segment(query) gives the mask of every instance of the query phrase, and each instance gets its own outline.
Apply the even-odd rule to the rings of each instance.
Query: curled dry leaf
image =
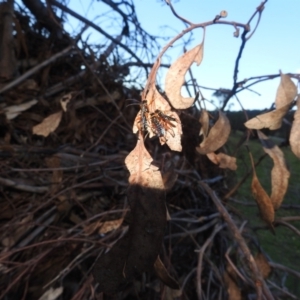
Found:
[[[271,172],[272,192],[270,198],[275,210],[279,208],[282,202],[287,190],[288,186],[288,182],[290,175],[290,173],[287,168],[283,153],[279,147],[277,146],[265,135],[262,132],[258,131],[258,136],[263,146],[264,151],[272,158],[274,165]]]
[[[200,134],[199,132],[200,137],[202,134],[204,138],[205,139],[208,133],[209,129],[209,115],[206,109],[202,109],[201,112],[200,120],[199,121],[201,125]]]
[[[234,157],[232,157],[223,153],[220,153],[216,154],[213,152],[209,153],[208,152],[207,156],[213,163],[217,165],[221,168],[227,168],[231,170],[235,170],[237,169],[236,158]]]
[[[152,272],[161,247],[166,224],[166,217],[165,194],[163,181],[158,168],[151,165],[152,159],[150,155],[144,147],[143,138],[140,133],[139,139],[135,148],[125,159],[125,163],[130,173],[128,193],[128,198],[131,209],[131,221],[128,231],[123,238],[118,241],[107,254],[103,255],[96,263],[93,272],[95,279],[99,284],[99,290],[108,293],[114,293],[124,289],[127,285],[144,272]]]
[[[72,93],[72,92],[65,95],[60,99],[60,103],[63,110],[65,113],[67,110],[67,106],[68,104],[72,98]]]
[[[25,111],[37,103],[39,102],[35,99],[32,100],[18,105],[14,105],[6,107],[3,110],[6,115],[6,118],[9,120],[13,119],[18,116],[18,115],[24,111]]]
[[[290,105],[297,93],[297,89],[295,85],[288,75],[284,74],[281,74],[281,80],[277,91],[275,103],[277,108],[273,111],[259,115],[249,120],[245,124],[245,126],[250,129],[256,129],[258,130],[264,128],[268,128],[271,130],[275,130],[281,127],[283,117],[286,114],[290,107]]]
[[[278,109],[281,107],[285,106],[293,101],[297,94],[297,88],[293,81],[291,80],[290,76],[285,74],[281,74],[281,80],[277,90],[276,99],[275,101],[276,109]]]
[[[270,274],[271,270],[271,267],[267,259],[263,253],[259,252],[258,252],[254,259],[264,279],[268,278]]]
[[[201,154],[207,154],[215,151],[221,147],[225,144],[229,136],[231,129],[230,123],[228,119],[224,113],[220,111],[219,112],[219,118],[212,128],[210,130],[208,135],[206,139],[204,139],[200,145],[195,149]]]
[[[191,66],[193,62],[196,62],[198,66],[202,62],[203,56],[203,51],[204,39],[203,42],[199,45],[190,50],[185,53],[172,64],[167,73],[165,83],[165,91],[173,107],[177,109],[185,109],[190,107],[194,103],[194,98],[190,97],[182,97],[181,92],[182,85],[184,84],[185,79],[185,75],[188,70]]]
[[[33,134],[40,135],[47,137],[51,132],[55,131],[59,124],[61,120],[62,116],[62,111],[59,111],[59,112],[52,114],[44,119],[41,123],[33,127]]]
[[[294,115],[294,119],[291,130],[289,140],[292,152],[299,158],[300,158],[300,96],[298,96],[297,103],[297,109]]]
[[[256,174],[255,167],[251,153],[249,153],[253,170],[253,177],[251,186],[252,194],[256,201],[262,218],[267,224],[270,228],[273,233],[275,234],[274,228],[273,225],[275,215],[274,210],[274,208],[270,198],[261,185],[258,179]]]
[[[251,129],[255,129],[260,130],[258,129],[268,128],[271,130],[275,130],[280,128],[282,123],[282,120],[284,116],[287,112],[289,110],[290,104],[286,104],[288,105],[283,106],[278,109],[274,110],[270,112],[259,115],[249,120],[245,123],[244,124],[247,128]]]

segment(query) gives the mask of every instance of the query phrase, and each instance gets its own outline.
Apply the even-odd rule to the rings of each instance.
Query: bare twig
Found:
[[[197,290],[198,300],[199,300],[203,299],[202,294],[202,283],[201,277],[202,269],[202,265],[204,253],[206,249],[213,240],[215,236],[218,232],[224,228],[224,224],[220,224],[215,226],[214,230],[210,236],[205,242],[201,248],[200,250],[195,250],[195,252],[199,252],[197,270],[196,275],[197,273]]]
[[[73,45],[66,47],[65,49],[58,53],[57,53],[49,58],[49,59],[44,60],[43,62],[29,70],[25,73],[8,84],[3,87],[0,91],[0,94],[2,94],[8,90],[12,88],[21,83],[28,78],[39,71],[43,68],[54,62],[65,55],[70,52],[73,47]]]
[[[228,212],[214,192],[208,185],[200,181],[199,183],[209,195],[211,199],[212,199],[218,210],[228,225],[228,229],[229,228],[243,253],[252,272],[252,275],[254,278],[255,285],[258,299],[262,299],[262,292],[267,299],[274,299],[264,280],[260,271],[257,266],[255,261],[245,241],[231,217]]]

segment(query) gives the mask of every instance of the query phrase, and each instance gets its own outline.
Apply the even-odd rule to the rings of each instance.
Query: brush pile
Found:
[[[219,168],[194,150],[199,144],[200,123],[198,123],[200,112],[195,108],[190,108],[180,115],[182,126],[182,153],[171,151],[166,145],[161,146],[157,138],[146,138],[145,145],[154,160],[153,164],[161,170],[166,190],[166,207],[169,215],[159,256],[152,271],[140,274],[115,295],[104,294],[97,290],[99,283],[95,280],[94,269],[96,261],[107,252],[123,237],[134,222],[127,195],[129,173],[123,161],[137,143],[137,135],[132,132],[133,123],[140,107],[129,103],[140,103],[140,90],[128,87],[135,83],[132,73],[147,72],[152,65],[156,40],[142,30],[134,17],[134,13],[127,15],[119,36],[115,38],[105,32],[99,27],[73,12],[61,2],[49,1],[47,9],[40,1],[23,1],[24,6],[12,5],[12,1],[0,3],[0,237],[0,299],[194,299],[201,294],[204,299],[241,299],[242,295],[250,297],[256,294],[256,280],[261,280],[264,292],[268,291],[264,281],[271,271],[270,266],[241,220],[236,219],[234,224],[219,199],[228,192],[230,183],[227,178],[232,176],[232,172]],[[86,25],[73,37],[62,29],[67,13],[78,18]],[[101,45],[88,44],[82,36],[88,26],[92,26],[107,38]],[[252,257],[243,238],[232,234],[236,229],[231,226],[237,226],[257,254],[257,267],[253,269],[249,263]],[[152,59],[143,62],[134,54],[139,51]],[[106,0],[106,4],[117,9],[113,1]],[[135,35],[129,33],[135,25]],[[128,1],[127,6],[134,7],[132,2]]]

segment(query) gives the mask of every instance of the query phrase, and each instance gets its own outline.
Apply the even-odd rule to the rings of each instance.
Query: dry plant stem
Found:
[[[66,79],[61,82],[60,82],[49,88],[47,90],[44,94],[46,98],[51,96],[63,90],[67,87],[82,80],[87,73],[87,70],[83,70],[77,74]],[[111,43],[106,49],[103,54],[107,57],[110,55],[114,48],[116,44],[112,41]],[[91,69],[95,69],[100,66],[100,61],[96,61],[90,66],[89,70]],[[120,36],[116,38],[117,40],[121,37]],[[81,31],[80,36],[81,34],[85,28]]]
[[[104,137],[111,127],[111,126],[115,124],[117,120],[122,116],[120,115],[118,116],[113,120],[112,121],[103,132],[101,135],[94,144],[89,147],[82,155],[83,157],[85,153],[90,151],[92,149],[99,144],[103,137]]]
[[[197,281],[197,292],[198,300],[201,300],[202,298],[202,283],[201,285],[202,278],[201,280],[202,267],[203,257],[206,249],[213,240],[215,236],[218,232],[224,228],[224,224],[220,224],[222,225],[216,225],[216,228],[215,226],[214,230],[210,236],[205,242],[203,246],[202,246],[200,250],[197,250],[197,252],[199,252],[198,258],[198,262],[196,275]]]
[[[225,257],[230,265],[236,273],[245,283],[249,283],[248,279],[247,281],[246,279],[239,271],[230,258],[229,253],[230,252],[232,247],[228,248],[228,249],[225,254]]]
[[[285,217],[277,218],[276,221],[283,221],[287,222],[294,221],[300,221],[300,216],[289,216]],[[282,206],[281,207],[282,209]]]
[[[178,15],[173,6],[170,0],[165,0],[165,1],[170,7],[173,14],[179,19],[185,23],[186,23],[191,26],[193,25],[193,23],[182,17]]]
[[[178,40],[186,34],[193,30],[197,28],[202,28],[204,29],[209,26],[218,24],[229,25],[231,26],[244,28],[244,30],[248,32],[249,31],[249,27],[247,24],[231,22],[222,20],[223,21],[219,20],[215,21],[214,20],[206,22],[197,24],[193,24],[189,27],[184,30],[179,34],[172,39],[164,47],[158,56],[155,65],[159,60],[159,63],[161,59],[165,52],[171,47],[174,42]],[[156,78],[156,74],[158,69],[158,67],[154,70],[153,68],[151,72],[153,72],[148,78],[148,80],[145,86],[145,90],[146,92],[149,88],[152,82],[153,78]]]
[[[64,269],[60,271],[58,275],[45,285],[42,287],[45,289],[49,287],[49,286],[60,278],[66,276],[78,263],[77,261],[87,253],[94,249],[95,245],[93,243],[93,245],[83,251],[72,260]]]
[[[23,184],[20,184],[12,180],[3,178],[0,177],[0,184],[20,190],[35,193],[44,193],[49,191],[49,187],[47,186],[31,186]]]
[[[216,195],[214,191],[206,184],[200,181],[198,182],[208,194],[213,201],[217,208],[220,213],[228,225],[228,227],[232,233],[232,234],[239,246],[244,255],[249,266],[252,272],[253,280],[254,280],[257,294],[257,299],[262,299],[263,294],[267,300],[274,300],[272,295],[263,278],[261,273],[257,266],[255,261],[245,241],[236,225],[233,221],[230,215],[226,209],[223,205],[221,201]]]
[[[119,107],[109,92],[106,87],[96,74],[94,74],[93,70],[87,62],[83,56],[79,48],[77,46],[78,53],[81,57],[85,65],[90,71],[96,80],[102,88],[109,98],[111,102],[115,107],[119,113],[122,118],[124,122],[128,127],[129,128],[131,128],[130,124],[129,124],[121,111]]]
[[[290,229],[296,234],[299,236],[300,236],[300,232],[297,228],[285,221],[279,220],[275,220],[274,223],[274,225],[282,225]]]
[[[251,168],[238,183],[223,197],[223,200],[225,200],[231,197],[239,188],[247,179],[252,173],[253,171]],[[263,154],[254,165],[256,167],[262,162],[265,157],[267,157],[267,154]]]
[[[73,45],[72,45],[70,46],[69,46],[63,50],[61,52],[57,53],[48,59],[43,61],[43,62],[29,70],[22,75],[3,87],[0,91],[0,95],[1,94],[12,88],[21,83],[29,77],[31,76],[43,68],[47,66],[55,61],[60,58],[67,54],[73,47]]]
[[[233,86],[230,93],[228,95],[224,101],[221,110],[224,110],[227,104],[233,95],[236,93],[239,86],[237,83],[237,76],[238,76],[240,60],[242,56],[243,51],[245,47],[246,42],[249,40],[256,30],[261,18],[262,10],[262,9],[264,5],[268,0],[264,0],[261,4],[256,10],[249,20],[245,29],[244,27],[244,32],[242,33],[241,38],[242,42],[236,59],[235,64],[233,75]],[[254,30],[252,32],[249,37],[245,37],[250,30],[250,24],[252,20],[257,13],[259,13],[259,18]]]
[[[257,80],[250,84],[241,88],[235,92],[238,93],[246,89],[248,89],[252,86],[256,84],[264,81],[271,80],[277,78],[281,76],[279,72],[278,74],[268,75],[264,75],[250,78],[237,83],[239,86],[240,87],[248,81],[257,79]],[[296,78],[294,79],[300,80],[300,74],[290,73],[285,74],[291,77],[292,78]]]
[[[294,270],[280,264],[272,262],[269,261],[269,265],[273,268],[281,270],[285,272],[287,272],[300,279],[300,272]]]
[[[68,13],[79,20],[85,23],[96,30],[115,43],[121,47],[131,55],[142,65],[143,65],[143,63],[137,55],[125,45],[119,41],[108,34],[98,26],[96,25],[92,22],[83,17],[67,7],[58,2],[54,0],[50,0],[50,3],[55,6]]]
[[[271,281],[269,280],[267,280],[268,283],[277,290],[281,292],[284,295],[290,298],[287,299],[297,299],[295,300],[299,299],[296,295],[292,294],[285,289],[287,288],[281,288]]]

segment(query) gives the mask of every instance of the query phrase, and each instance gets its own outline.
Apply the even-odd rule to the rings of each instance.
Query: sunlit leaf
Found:
[[[283,106],[278,109],[274,110],[270,112],[259,115],[249,120],[245,123],[244,124],[247,128],[251,129],[255,129],[260,130],[258,129],[268,128],[271,130],[275,130],[280,128],[282,124],[282,120],[284,116],[290,108],[290,104],[286,104],[288,105]]]
[[[61,120],[62,116],[62,111],[59,111],[59,112],[52,114],[44,119],[41,123],[33,127],[33,134],[41,135],[47,137],[51,132],[55,131],[59,124]]]
[[[164,189],[164,186],[161,174],[159,171],[158,167],[151,164],[153,160],[148,152],[145,147],[141,137],[137,142],[136,146],[125,159],[125,164],[130,173],[129,182],[131,184],[137,184],[151,188]]]
[[[201,44],[186,52],[172,64],[167,73],[165,83],[165,91],[173,107],[177,109],[185,109],[191,106],[194,102],[194,98],[190,97],[183,97],[181,94],[181,90],[183,83],[184,85],[185,77],[186,73],[191,66],[193,62],[196,62],[198,66],[202,62],[203,54],[203,50],[204,40]]]
[[[299,158],[300,158],[300,96],[298,96],[297,103],[297,110],[296,110],[294,115],[294,119],[291,130],[289,140],[292,152]]]
[[[229,136],[231,129],[230,123],[228,119],[224,113],[220,111],[219,114],[219,118],[212,128],[210,130],[208,135],[206,139],[204,139],[200,145],[196,148],[199,153],[201,154],[205,154],[213,152],[217,150],[225,144]]]
[[[264,151],[272,158],[274,165],[271,172],[272,192],[270,198],[275,210],[279,208],[282,202],[287,190],[288,186],[288,182],[290,175],[290,173],[287,168],[285,160],[284,155],[280,148],[277,146],[265,135],[262,132],[258,131],[258,136],[263,146]]]
[[[278,109],[281,107],[285,106],[293,101],[297,94],[297,88],[293,81],[291,79],[289,75],[285,74],[281,74],[281,80],[277,90],[276,99],[275,101],[276,109]]]

